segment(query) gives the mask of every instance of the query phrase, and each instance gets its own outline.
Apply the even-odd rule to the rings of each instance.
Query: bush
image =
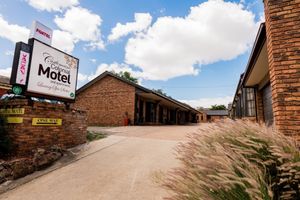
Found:
[[[249,122],[235,121],[227,121],[224,123],[219,123],[200,130],[199,133],[192,135],[187,143],[182,143],[177,149],[177,155],[182,164],[179,168],[172,170],[164,181],[163,186],[172,191],[172,196],[166,199],[175,200],[194,200],[198,199],[235,200],[241,200],[262,199],[266,200],[277,199],[299,199],[300,195],[299,191],[300,187],[300,155],[295,143],[292,139],[265,127]]]
[[[11,152],[12,148],[12,143],[8,135],[8,132],[5,126],[6,124],[6,118],[4,116],[0,115],[0,155],[5,155]]]
[[[106,137],[106,134],[102,133],[100,133],[88,131],[87,135],[87,139],[88,141],[92,141],[102,139]]]

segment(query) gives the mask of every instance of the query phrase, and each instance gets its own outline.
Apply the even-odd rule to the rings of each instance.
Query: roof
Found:
[[[208,115],[217,116],[228,116],[228,110],[204,110],[202,111]]]
[[[253,69],[254,66],[258,56],[259,56],[260,53],[264,43],[266,40],[266,28],[265,23],[261,23],[255,40],[250,56],[244,73],[241,74],[237,87],[234,97],[231,109],[236,105],[234,103],[236,99],[237,101],[237,96],[239,96],[239,91],[243,86],[249,75]]]
[[[166,96],[154,91],[139,85],[133,82],[118,76],[115,74],[111,72],[105,71],[105,72],[101,74],[97,77],[80,88],[76,91],[76,95],[77,95],[84,91],[88,88],[102,79],[107,76],[111,76],[134,87],[137,88],[142,91],[147,93],[151,93],[176,104],[179,106],[184,108],[188,110],[191,110],[198,113],[199,111],[186,104],[176,100],[170,97]]]
[[[1,84],[5,84],[9,85],[10,84],[9,81],[10,83],[10,78],[5,76],[0,75],[0,82]]]
[[[76,93],[77,95],[84,91],[85,90],[99,81],[103,78],[107,76],[108,75],[113,77],[137,88],[143,91],[147,92],[151,92],[153,90],[150,90],[135,83],[126,79],[122,78],[111,72],[105,71],[105,72],[101,74],[83,86],[76,91]]]

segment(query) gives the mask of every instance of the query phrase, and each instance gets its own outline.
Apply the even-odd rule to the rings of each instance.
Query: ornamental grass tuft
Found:
[[[181,166],[168,173],[163,181],[163,186],[171,191],[168,200],[196,200],[200,199],[207,200],[250,200],[261,199],[265,200],[280,199],[300,199],[300,154],[295,142],[290,138],[271,129],[264,126],[245,121],[233,121],[229,120],[222,123],[213,124],[201,129],[195,134],[189,136],[188,142],[180,144],[176,150],[178,159],[181,161]]]

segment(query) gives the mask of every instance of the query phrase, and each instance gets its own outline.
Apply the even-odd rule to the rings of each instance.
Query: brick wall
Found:
[[[264,0],[265,8],[266,23],[267,37],[267,45],[271,86],[272,88],[272,94],[274,118],[276,128],[288,135],[296,137],[296,139],[300,140],[300,0]]]
[[[5,94],[6,94],[8,89],[6,88],[4,88],[0,87],[0,97]]]
[[[33,149],[40,148],[44,148],[46,149],[54,145],[57,145],[66,148],[72,147],[86,142],[87,127],[86,118],[86,113],[65,108],[65,105],[60,105],[47,103],[35,102],[24,100],[20,100],[0,101],[0,108],[25,108],[25,114],[19,115],[4,115],[11,117],[23,117],[23,123],[17,124],[9,124],[7,127],[8,131],[13,143],[14,149],[14,153],[18,155],[26,155],[31,154]],[[32,118],[58,118],[62,119],[62,126],[32,126]]]
[[[256,107],[257,121],[258,123],[262,123],[263,125],[264,121],[263,105],[263,100],[262,93],[261,91],[257,91],[256,94]]]
[[[77,96],[76,102],[74,106],[79,109],[87,111],[88,123],[90,125],[113,126],[119,126],[124,125],[124,116],[126,111],[132,123],[134,122],[135,91],[135,87],[121,81],[113,77],[108,75],[103,78],[80,93]]]

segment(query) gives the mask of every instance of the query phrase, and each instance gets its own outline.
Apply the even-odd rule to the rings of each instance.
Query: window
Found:
[[[254,88],[245,88],[246,96],[246,116],[253,117],[251,116],[255,116],[255,99]]]

